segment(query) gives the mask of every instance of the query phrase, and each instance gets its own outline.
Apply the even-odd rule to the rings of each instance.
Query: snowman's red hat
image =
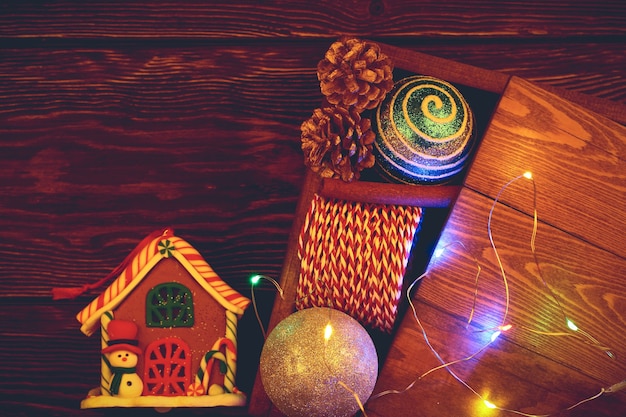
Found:
[[[124,320],[114,319],[108,323],[107,330],[109,338],[107,342],[108,346],[102,350],[102,354],[122,350],[126,350],[134,353],[138,355],[142,353],[140,348],[138,346],[138,342],[137,338],[138,328],[134,322]]]

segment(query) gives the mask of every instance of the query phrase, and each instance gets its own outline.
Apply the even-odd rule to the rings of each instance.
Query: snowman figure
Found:
[[[136,397],[141,396],[143,389],[143,382],[136,372],[136,368],[141,351],[138,346],[137,334],[138,330],[137,326],[134,322],[115,319],[110,321],[107,327],[107,331],[109,336],[108,346],[102,350],[103,359],[111,371],[111,377],[108,389],[111,395],[126,398]]]

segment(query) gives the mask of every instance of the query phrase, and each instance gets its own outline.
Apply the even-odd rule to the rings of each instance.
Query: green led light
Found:
[[[261,275],[260,275],[256,274],[258,275],[253,275],[250,279],[250,281],[252,285],[256,285],[260,280],[261,279]]]
[[[579,330],[575,323],[574,323],[568,318],[566,318],[566,321],[567,327],[573,331],[577,331]]]

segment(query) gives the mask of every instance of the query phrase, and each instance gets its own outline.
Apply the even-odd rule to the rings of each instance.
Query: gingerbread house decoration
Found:
[[[83,334],[91,335],[100,327],[102,341],[101,384],[92,390],[81,403],[81,408],[122,407],[150,407],[161,408],[184,407],[245,406],[246,396],[235,387],[237,352],[237,325],[239,319],[250,302],[221,279],[198,252],[190,244],[167,230],[152,239],[145,240],[128,257],[123,270],[104,292],[77,314]]]

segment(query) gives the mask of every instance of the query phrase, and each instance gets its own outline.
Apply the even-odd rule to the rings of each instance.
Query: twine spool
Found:
[[[330,307],[340,310],[358,320],[362,325],[388,332],[392,330],[397,313],[397,308],[401,295],[403,279],[415,234],[421,219],[421,209],[417,207],[350,202],[315,195],[305,219],[299,238],[298,254],[301,262],[300,276],[297,288],[296,309],[314,307]]]

